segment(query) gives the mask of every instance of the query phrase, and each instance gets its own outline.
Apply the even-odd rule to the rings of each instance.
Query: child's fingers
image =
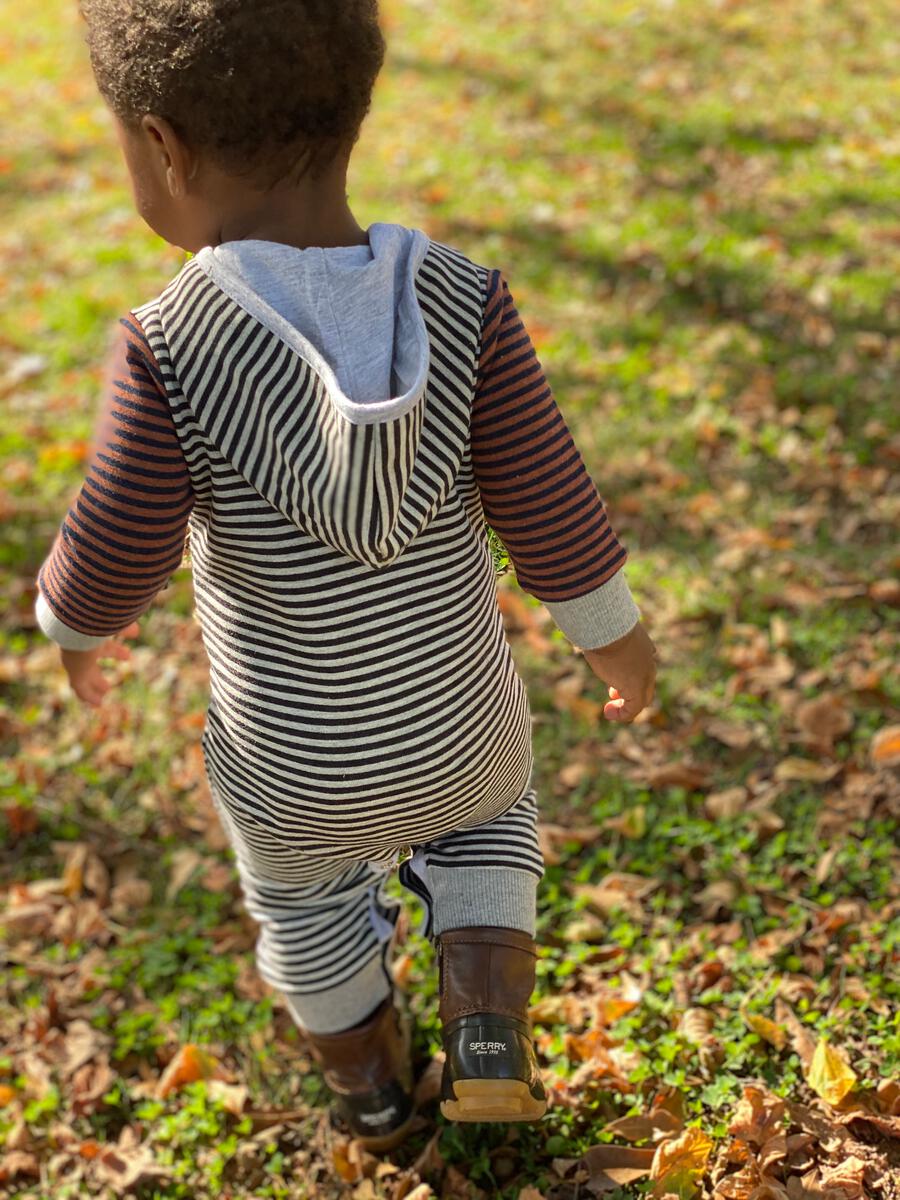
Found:
[[[79,699],[93,706],[98,706],[112,686],[95,663],[92,669],[82,674],[75,679],[70,679],[70,683],[74,692]]]
[[[620,723],[627,723],[633,721],[650,702],[651,697],[642,697],[624,698],[615,688],[609,688],[610,694],[616,693],[614,697],[604,705],[603,713],[606,718]]]
[[[83,683],[73,689],[78,698],[92,706],[98,706],[102,701],[106,693],[109,689],[110,685],[107,681],[101,679],[100,683]]]
[[[607,703],[604,707],[604,716],[608,719],[620,723],[630,723],[644,707],[639,702],[629,701],[621,697]]]

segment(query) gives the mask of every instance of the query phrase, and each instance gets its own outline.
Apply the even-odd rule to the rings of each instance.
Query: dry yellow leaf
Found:
[[[787,1040],[787,1033],[784,1027],[768,1018],[758,1014],[752,1014],[742,1007],[741,1014],[748,1028],[764,1041],[780,1050],[784,1048]]]
[[[84,869],[87,858],[87,846],[79,842],[73,846],[65,865],[62,877],[62,891],[71,900],[77,899],[80,895],[82,890]]]
[[[670,1192],[674,1192],[683,1200],[689,1200],[695,1192],[699,1181],[705,1170],[713,1145],[712,1139],[700,1130],[694,1127],[682,1131],[680,1135],[662,1142],[656,1149],[650,1174],[655,1183],[653,1195],[661,1197]]]
[[[821,1038],[816,1046],[807,1076],[808,1085],[822,1098],[832,1105],[838,1105],[857,1082],[857,1076],[840,1053],[831,1046],[825,1038]]]

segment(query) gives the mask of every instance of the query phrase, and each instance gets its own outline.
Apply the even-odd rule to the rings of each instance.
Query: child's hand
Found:
[[[654,694],[658,651],[640,621],[626,635],[609,645],[596,649],[584,649],[582,653],[595,675],[608,685],[610,699],[604,706],[604,715],[608,720],[629,723],[652,701]]]
[[[130,656],[130,649],[116,638],[137,636],[139,632],[139,623],[135,621],[102,645],[87,651],[61,650],[62,663],[67,673],[70,685],[79,698],[94,707],[98,706],[106,693],[112,685],[104,676],[100,669],[99,663],[100,659],[112,657],[126,661]]]

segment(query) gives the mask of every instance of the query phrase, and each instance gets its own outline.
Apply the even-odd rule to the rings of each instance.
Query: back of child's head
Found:
[[[353,146],[370,104],[372,89],[386,51],[378,22],[377,0],[81,0],[93,70],[103,98],[125,125],[135,126],[146,113],[165,118],[192,149],[207,156],[224,170],[269,188],[295,169],[317,178],[342,150]]]

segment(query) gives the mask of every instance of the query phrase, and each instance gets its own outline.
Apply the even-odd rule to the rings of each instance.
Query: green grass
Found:
[[[894,5],[888,0],[825,4],[706,1],[424,4],[394,0],[385,7],[390,55],[350,171],[349,198],[359,222],[402,221],[504,272],[571,428],[629,552],[627,575],[663,659],[651,718],[622,731],[570,709],[554,686],[572,671],[584,675],[584,697],[602,700],[604,689],[530,605],[547,646],[511,635],[530,693],[543,820],[597,828],[593,843],[561,845],[540,889],[538,998],[642,985],[642,1002],[612,1025],[632,1091],[592,1086],[554,1105],[539,1128],[442,1126],[439,1153],[483,1195],[513,1200],[525,1185],[567,1195],[551,1164],[611,1139],[603,1127],[616,1117],[646,1111],[659,1088],[678,1088],[686,1110],[722,1147],[742,1087],[755,1078],[791,1101],[813,1101],[794,1045],[777,1052],[746,1025],[745,1010],[770,1017],[780,988],[803,1024],[844,1049],[865,1090],[900,1071],[896,782],[870,760],[872,737],[900,719],[895,600],[872,599],[871,583],[897,577],[897,367],[900,360],[900,174]],[[59,875],[65,844],[86,840],[112,871],[125,868],[151,885],[150,903],[120,913],[106,933],[35,934],[8,969],[0,994],[1,1076],[18,1098],[0,1111],[0,1136],[24,1120],[39,1161],[51,1161],[62,1121],[82,1140],[113,1141],[131,1124],[169,1174],[141,1185],[144,1198],[344,1196],[323,1115],[328,1096],[279,1000],[254,982],[251,928],[235,889],[194,880],[168,899],[172,854],[187,844],[206,856],[203,871],[229,858],[215,839],[195,748],[207,685],[186,567],[145,617],[133,665],[97,714],[82,708],[65,687],[54,649],[33,629],[34,578],[77,485],[94,423],[105,346],[116,317],[157,294],[183,260],[137,221],[108,120],[90,81],[75,5],[0,0],[1,122],[8,132],[0,162],[0,374],[5,413],[0,442],[0,577],[10,601],[0,624],[0,779],[5,805],[34,812],[34,828],[20,837],[0,813],[2,881],[10,887]],[[77,1010],[105,1041],[114,1083],[93,1109],[74,1111],[70,1082],[55,1073],[43,1092],[21,1065],[54,987],[66,1021]],[[189,1041],[206,1046],[249,1091],[248,1108],[305,1113],[268,1136],[227,1112],[202,1081],[159,1101],[135,1089]],[[434,966],[429,945],[412,935],[408,995],[419,1068],[438,1047]],[[658,884],[637,908],[594,914],[571,890],[614,872],[644,875]],[[843,697],[853,722],[828,753],[805,740],[797,706],[824,693]],[[576,1070],[563,1022],[536,1025],[542,1063],[563,1091]],[[685,1037],[679,1022],[687,1004],[711,1011],[720,1062]],[[778,780],[777,766],[789,756],[840,766],[830,781]],[[766,804],[711,818],[705,796],[740,785]],[[702,786],[648,782],[648,769],[686,760],[706,771]],[[427,1126],[390,1160],[407,1169],[439,1121],[432,1103]],[[56,1179],[53,1196],[99,1195],[97,1183]],[[722,977],[700,993],[690,983],[708,963],[721,963]],[[733,882],[726,904],[711,908],[707,887]],[[774,654],[789,658],[790,674],[766,678]],[[43,1200],[41,1186],[22,1176],[17,1194]],[[375,1196],[391,1196],[391,1174],[371,1180]]]

